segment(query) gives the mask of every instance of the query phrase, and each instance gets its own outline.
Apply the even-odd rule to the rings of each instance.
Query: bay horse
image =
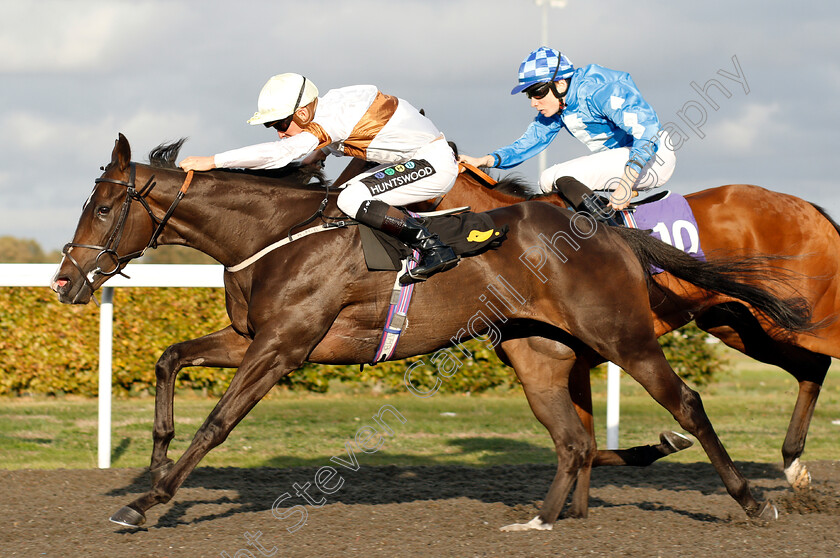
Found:
[[[782,448],[783,466],[787,480],[794,489],[807,489],[810,484],[810,474],[801,459],[809,427],[820,391],[833,357],[840,358],[840,321],[836,320],[840,304],[840,226],[820,207],[796,197],[751,185],[737,184],[708,189],[685,196],[697,221],[701,246],[708,258],[720,255],[743,257],[767,255],[776,257],[769,262],[785,280],[785,293],[803,297],[813,310],[812,319],[823,326],[814,331],[791,333],[770,327],[754,308],[735,301],[719,303],[715,297],[665,273],[655,275],[651,298],[656,335],[662,335],[694,320],[698,327],[735,349],[761,362],[778,366],[792,375],[798,383],[798,393]],[[511,175],[494,185],[474,169],[465,168],[451,190],[436,207],[440,209],[469,206],[475,211],[486,211],[531,199],[566,208],[566,202],[557,194],[532,195],[523,181]],[[593,465],[647,465],[665,454],[651,446],[618,451],[598,451]],[[578,364],[573,375],[576,407],[588,429],[594,434],[588,368],[603,361],[597,357],[592,362]],[[502,347],[509,352],[513,347]]]
[[[357,230],[348,225],[301,237],[253,261],[248,257],[285,238],[322,203],[324,219],[342,219],[333,193],[325,192],[317,176],[289,168],[273,179],[257,173],[229,172],[185,173],[173,165],[181,142],[153,150],[149,165],[132,162],[129,141],[120,133],[108,163],[85,204],[72,241],[51,283],[62,303],[87,304],[96,289],[151,246],[174,243],[198,249],[223,264],[227,311],[232,324],[219,331],[167,347],[156,365],[156,398],[151,463],[153,488],[113,514],[110,520],[129,527],[144,524],[149,508],[169,501],[201,459],[218,445],[276,383],[307,361],[329,364],[367,363],[373,359],[394,281],[394,273],[367,271]],[[721,300],[743,299],[761,310],[763,318],[792,333],[812,328],[805,308],[737,279],[750,278],[750,261],[730,267],[700,262],[636,230],[609,230],[547,203],[527,202],[488,212],[496,227],[510,226],[507,238],[498,248],[462,261],[458,267],[415,286],[415,299],[409,313],[410,324],[393,356],[395,360],[432,352],[455,363],[454,340],[498,331],[504,342],[534,347],[532,355],[522,348],[512,360],[534,413],[549,427],[558,458],[558,469],[538,518],[511,528],[551,528],[577,479],[587,490],[572,495],[572,515],[585,516],[588,500],[588,471],[595,449],[572,404],[567,381],[578,354],[596,353],[622,366],[701,443],[728,491],[750,517],[775,517],[776,509],[770,502],[759,503],[718,438],[696,394],[672,371],[657,342],[648,301],[649,265],[655,265],[718,294]],[[238,368],[227,389],[177,462],[166,456],[174,433],[174,377],[185,365]],[[489,311],[483,291],[496,295],[496,312]],[[522,268],[538,261],[540,274]]]

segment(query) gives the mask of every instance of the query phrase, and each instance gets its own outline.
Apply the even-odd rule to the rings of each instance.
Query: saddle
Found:
[[[658,190],[648,195],[640,194],[636,191],[633,193],[638,195],[624,211],[634,212],[640,206],[647,204],[658,202],[667,198],[671,195],[671,190]],[[610,192],[600,190],[593,193],[606,205],[609,203],[610,196]]]
[[[367,265],[370,271],[399,271],[391,293],[389,306],[380,341],[371,364],[390,359],[394,355],[401,336],[408,325],[408,312],[415,284],[402,285],[398,277],[415,265],[419,254],[398,240],[375,229],[359,224],[359,229]],[[508,224],[497,228],[488,214],[464,212],[467,208],[451,210],[422,214],[408,212],[454,250],[462,258],[476,255],[495,248],[502,244],[509,229]]]
[[[505,240],[509,227],[505,225],[497,228],[491,218],[484,213],[476,213],[466,212],[467,208],[456,209],[429,213],[410,213],[432,232],[438,235],[441,241],[453,248],[456,254],[463,258],[477,255],[498,247]],[[370,271],[399,271],[402,267],[402,261],[412,255],[412,249],[398,240],[375,229],[359,224],[359,230],[362,241],[366,263]]]

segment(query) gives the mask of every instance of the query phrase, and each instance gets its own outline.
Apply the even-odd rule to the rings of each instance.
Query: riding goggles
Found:
[[[549,82],[545,82],[541,83],[535,84],[524,90],[524,92],[529,100],[534,98],[539,99],[543,98],[551,91],[551,87]]]
[[[285,133],[288,129],[291,124],[295,114],[293,114],[283,119],[264,123],[265,128],[273,128],[279,132]]]

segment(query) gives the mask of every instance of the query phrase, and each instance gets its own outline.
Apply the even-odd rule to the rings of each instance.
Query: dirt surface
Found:
[[[840,461],[807,463],[813,476],[813,489],[797,496],[788,488],[778,465],[738,463],[760,499],[771,498],[782,512],[779,520],[763,525],[751,523],[727,494],[711,465],[659,463],[646,469],[595,469],[589,519],[559,521],[551,532],[500,533],[499,526],[532,519],[554,473],[550,465],[505,466],[476,469],[461,467],[366,467],[340,472],[345,485],[327,497],[313,486],[305,489],[312,499],[327,498],[321,507],[307,506],[308,520],[293,533],[288,532],[303,516],[293,511],[283,517],[290,507],[306,501],[294,495],[295,487],[313,483],[318,468],[274,469],[197,469],[171,503],[151,509],[145,527],[130,530],[111,523],[106,518],[147,488],[147,475],[142,469],[1,471],[0,548],[1,556],[96,557],[157,557],[196,556],[240,558],[266,556],[672,556],[840,556]],[[287,492],[293,495],[276,512],[272,513],[273,502]],[[333,486],[339,477],[324,482],[322,486]],[[257,538],[250,547],[246,535]]]

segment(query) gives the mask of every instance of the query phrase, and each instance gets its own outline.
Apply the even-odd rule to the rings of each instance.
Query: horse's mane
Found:
[[[496,185],[492,187],[493,190],[507,195],[525,200],[538,199],[548,195],[539,191],[535,191],[533,185],[529,183],[526,179],[518,175],[512,174],[499,179]]]
[[[148,155],[149,163],[153,168],[176,169],[176,161],[181,147],[188,138],[185,137],[173,142],[167,144],[163,143],[154,148]]]
[[[309,185],[313,183],[322,187],[329,183],[320,165],[288,165],[283,168],[262,170],[244,169],[216,169],[212,172],[236,173],[273,179],[290,178],[301,185]],[[170,143],[163,143],[152,149],[148,156],[150,167],[166,169],[177,169],[176,163],[180,150],[187,138],[183,138]]]

